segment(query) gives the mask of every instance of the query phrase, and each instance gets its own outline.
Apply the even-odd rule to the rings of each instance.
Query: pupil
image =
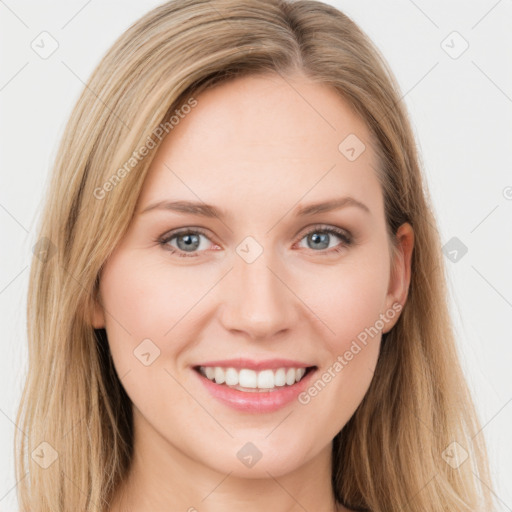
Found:
[[[178,247],[182,250],[189,251],[196,249],[199,245],[199,236],[197,235],[186,234],[181,236],[177,238]],[[181,246],[180,241],[181,240],[185,240],[185,245]]]
[[[326,233],[319,235],[315,233],[316,234],[311,235],[311,239],[316,243],[317,242],[323,243],[324,246],[321,247],[322,249],[327,248],[329,244],[328,239],[329,235]],[[317,243],[316,247],[320,247]]]

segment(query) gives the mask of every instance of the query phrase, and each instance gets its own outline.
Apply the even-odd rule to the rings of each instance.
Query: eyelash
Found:
[[[297,240],[299,242],[307,236],[317,232],[332,234],[339,237],[342,241],[339,245],[333,248],[313,252],[325,255],[329,255],[334,253],[338,253],[342,251],[353,244],[353,240],[351,235],[343,230],[330,226],[325,226],[319,225],[314,227],[303,235]],[[167,244],[179,235],[192,234],[200,234],[208,238],[207,232],[199,228],[189,229],[191,228],[188,228],[177,231],[166,233],[154,241],[173,254],[175,254],[180,257],[197,257],[198,253],[187,254]]]

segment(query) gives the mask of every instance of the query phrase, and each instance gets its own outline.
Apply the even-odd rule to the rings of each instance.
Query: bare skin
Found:
[[[354,413],[368,389],[377,362],[382,332],[388,332],[395,324],[407,297],[414,235],[410,224],[402,225],[397,234],[400,250],[395,262],[391,261],[382,193],[375,171],[377,164],[366,126],[333,90],[298,76],[284,80],[278,75],[240,78],[197,95],[198,104],[173,130],[158,149],[145,182],[130,229],[104,266],[100,282],[100,299],[92,321],[95,328],[105,327],[116,369],[133,404],[135,433],[133,464],[124,486],[117,494],[111,512],[199,511],[349,511],[335,503],[331,486],[331,441]],[[323,389],[272,412],[258,413],[237,410],[211,397],[193,367],[201,362],[238,357],[257,359],[287,358],[317,366],[315,380],[328,372],[332,377]],[[218,207],[227,217],[205,217],[158,208],[143,210],[160,201],[196,201]],[[296,214],[300,207],[349,195],[368,209],[347,203],[344,207],[301,217]],[[196,236],[198,247],[186,253],[183,234],[159,244],[157,238],[181,228],[202,229]],[[148,367],[134,357],[134,350],[147,338],[161,352]],[[366,145],[366,149],[351,162],[338,146],[351,133]],[[235,250],[250,235],[263,250],[250,264]],[[250,468],[241,462],[236,453],[249,441],[257,447],[262,458]],[[356,353],[352,342],[373,325],[379,329]],[[324,230],[332,226],[350,234],[352,243]],[[325,249],[313,243],[311,231],[326,240]],[[332,368],[341,355],[344,362],[340,371]]]

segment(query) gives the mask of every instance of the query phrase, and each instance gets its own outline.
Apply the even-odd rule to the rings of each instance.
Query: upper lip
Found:
[[[209,361],[200,363],[195,367],[217,367],[241,369],[263,370],[266,369],[291,368],[307,368],[315,365],[294,360],[277,358],[257,361],[255,360],[244,358],[235,358],[237,359],[232,359]]]

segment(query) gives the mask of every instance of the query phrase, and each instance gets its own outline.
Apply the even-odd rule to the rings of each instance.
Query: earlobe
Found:
[[[394,304],[398,303],[403,307],[407,299],[411,277],[411,271],[412,257],[414,246],[414,232],[412,226],[408,223],[404,223],[398,229],[396,233],[397,247],[397,252],[395,260],[393,263],[386,303],[387,308],[392,308]],[[396,322],[389,326],[387,330],[390,330]],[[395,318],[398,320],[398,316]]]

